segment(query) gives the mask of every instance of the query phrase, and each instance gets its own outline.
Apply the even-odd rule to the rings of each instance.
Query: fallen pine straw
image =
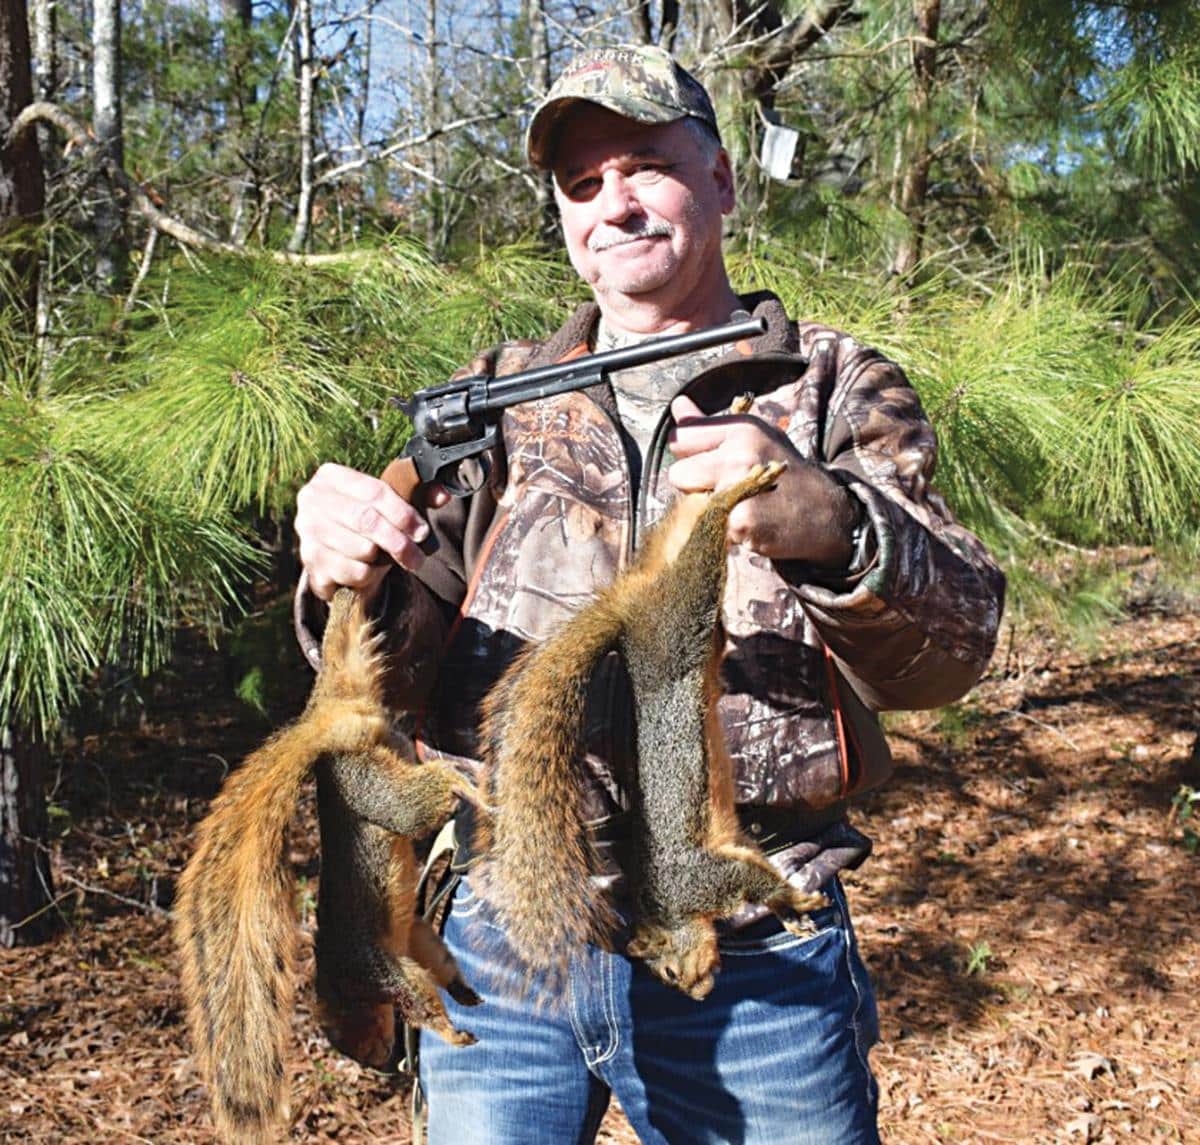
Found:
[[[1171,815],[1172,797],[1183,783],[1200,788],[1200,616],[1186,614],[1124,621],[1088,659],[1047,645],[1024,652],[1020,677],[990,679],[956,711],[903,716],[888,722],[900,765],[892,785],[867,799],[856,820],[876,841],[875,856],[847,881],[863,952],[878,986],[883,1039],[871,1058],[881,1087],[881,1127],[890,1145],[933,1142],[1200,1142],[1200,943],[1195,926],[1200,859],[1182,844],[1182,827]],[[55,865],[60,887],[72,884],[66,930],[41,949],[0,951],[0,1141],[210,1142],[205,1097],[190,1061],[165,920],[134,905],[166,906],[196,823],[224,772],[212,752],[234,759],[256,745],[267,728],[234,706],[220,666],[194,646],[176,664],[188,687],[169,680],[150,698],[140,728],[89,737],[67,749],[58,801]],[[315,1028],[306,984],[296,1013],[290,1075],[297,1142],[408,1141],[406,1081],[369,1073],[331,1051]],[[310,810],[293,843],[310,936],[316,871]],[[634,1139],[614,1109],[601,1140],[626,1143]]]

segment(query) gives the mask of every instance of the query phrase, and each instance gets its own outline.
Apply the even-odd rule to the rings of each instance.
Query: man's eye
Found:
[[[569,198],[576,199],[585,199],[594,196],[599,187],[599,180],[592,177],[587,177],[567,184],[566,192]]]
[[[666,175],[670,169],[667,165],[659,163],[644,163],[638,165],[632,173],[632,178],[640,183],[647,183],[656,181]]]

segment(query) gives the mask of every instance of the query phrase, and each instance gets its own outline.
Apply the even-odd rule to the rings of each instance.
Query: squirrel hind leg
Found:
[[[390,998],[407,1024],[432,1031],[451,1045],[464,1046],[473,1044],[478,1040],[471,1032],[454,1027],[438,992],[437,983],[432,974],[412,958],[401,957],[393,969],[388,988]]]
[[[811,936],[815,931],[815,927],[811,919],[807,917],[809,912],[830,906],[830,900],[821,892],[804,892],[785,883],[779,893],[765,900],[764,904],[771,910],[790,933],[802,936]]]
[[[742,902],[762,904],[770,909],[791,933],[810,936],[814,926],[806,916],[809,912],[829,906],[829,901],[823,893],[803,891],[791,885],[769,863],[757,849],[736,843],[724,844],[713,855],[726,864],[725,872],[728,883],[726,894],[740,896]]]
[[[445,990],[461,1005],[472,1006],[481,1004],[482,1000],[464,980],[453,956],[429,921],[418,916],[413,922],[409,945],[410,955],[418,964],[428,970],[438,985]]]
[[[763,464],[756,464],[747,471],[746,475],[734,484],[712,494],[710,505],[714,511],[727,513],[742,501],[772,489],[786,468],[786,463],[779,461],[773,461]]]

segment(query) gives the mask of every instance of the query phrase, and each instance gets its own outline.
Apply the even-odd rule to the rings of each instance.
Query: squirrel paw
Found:
[[[807,913],[830,906],[830,900],[820,892],[803,892],[786,885],[784,893],[770,899],[765,903],[779,919],[786,930],[795,935],[807,937],[815,933],[816,927]]]
[[[477,1044],[478,1038],[470,1032],[451,1027],[444,1031],[438,1027],[434,1030],[450,1044],[461,1047]]]
[[[457,977],[445,987],[452,998],[461,1005],[472,1007],[483,1004],[483,1000],[461,977]]]
[[[755,464],[747,471],[746,475],[732,485],[713,493],[709,505],[709,510],[721,513],[730,511],[741,502],[773,488],[781,475],[787,467],[785,463],[780,461],[771,461],[764,464]]]
[[[713,988],[720,965],[716,934],[712,924],[703,918],[692,918],[672,927],[656,922],[643,922],[638,925],[627,947],[627,955],[644,961],[648,970],[666,984],[675,987],[696,1000],[704,999]]]
[[[760,492],[770,489],[777,481],[786,468],[786,463],[779,461],[771,461],[764,464],[757,464],[751,467],[745,478],[740,482],[738,487],[744,487],[747,491],[745,496],[752,496]]]

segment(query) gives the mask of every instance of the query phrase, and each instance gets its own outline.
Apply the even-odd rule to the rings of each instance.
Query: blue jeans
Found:
[[[729,1142],[739,1145],[865,1145],[879,1141],[876,1125],[877,1087],[868,1067],[867,1052],[877,1038],[877,1017],[870,983],[858,954],[842,890],[836,882],[826,888],[833,905],[812,914],[816,935],[796,937],[768,919],[721,941],[722,966],[712,993],[700,1003],[663,984],[622,955],[589,948],[572,961],[565,999],[555,1005],[512,988],[523,981],[522,970],[486,904],[463,882],[457,890],[444,935],[468,983],[484,998],[484,1005],[468,1009],[446,999],[452,1021],[480,1039],[474,1047],[453,1047],[422,1031],[420,1072],[429,1108],[429,1145],[565,1145],[592,1142],[613,1092],[643,1143]]]

